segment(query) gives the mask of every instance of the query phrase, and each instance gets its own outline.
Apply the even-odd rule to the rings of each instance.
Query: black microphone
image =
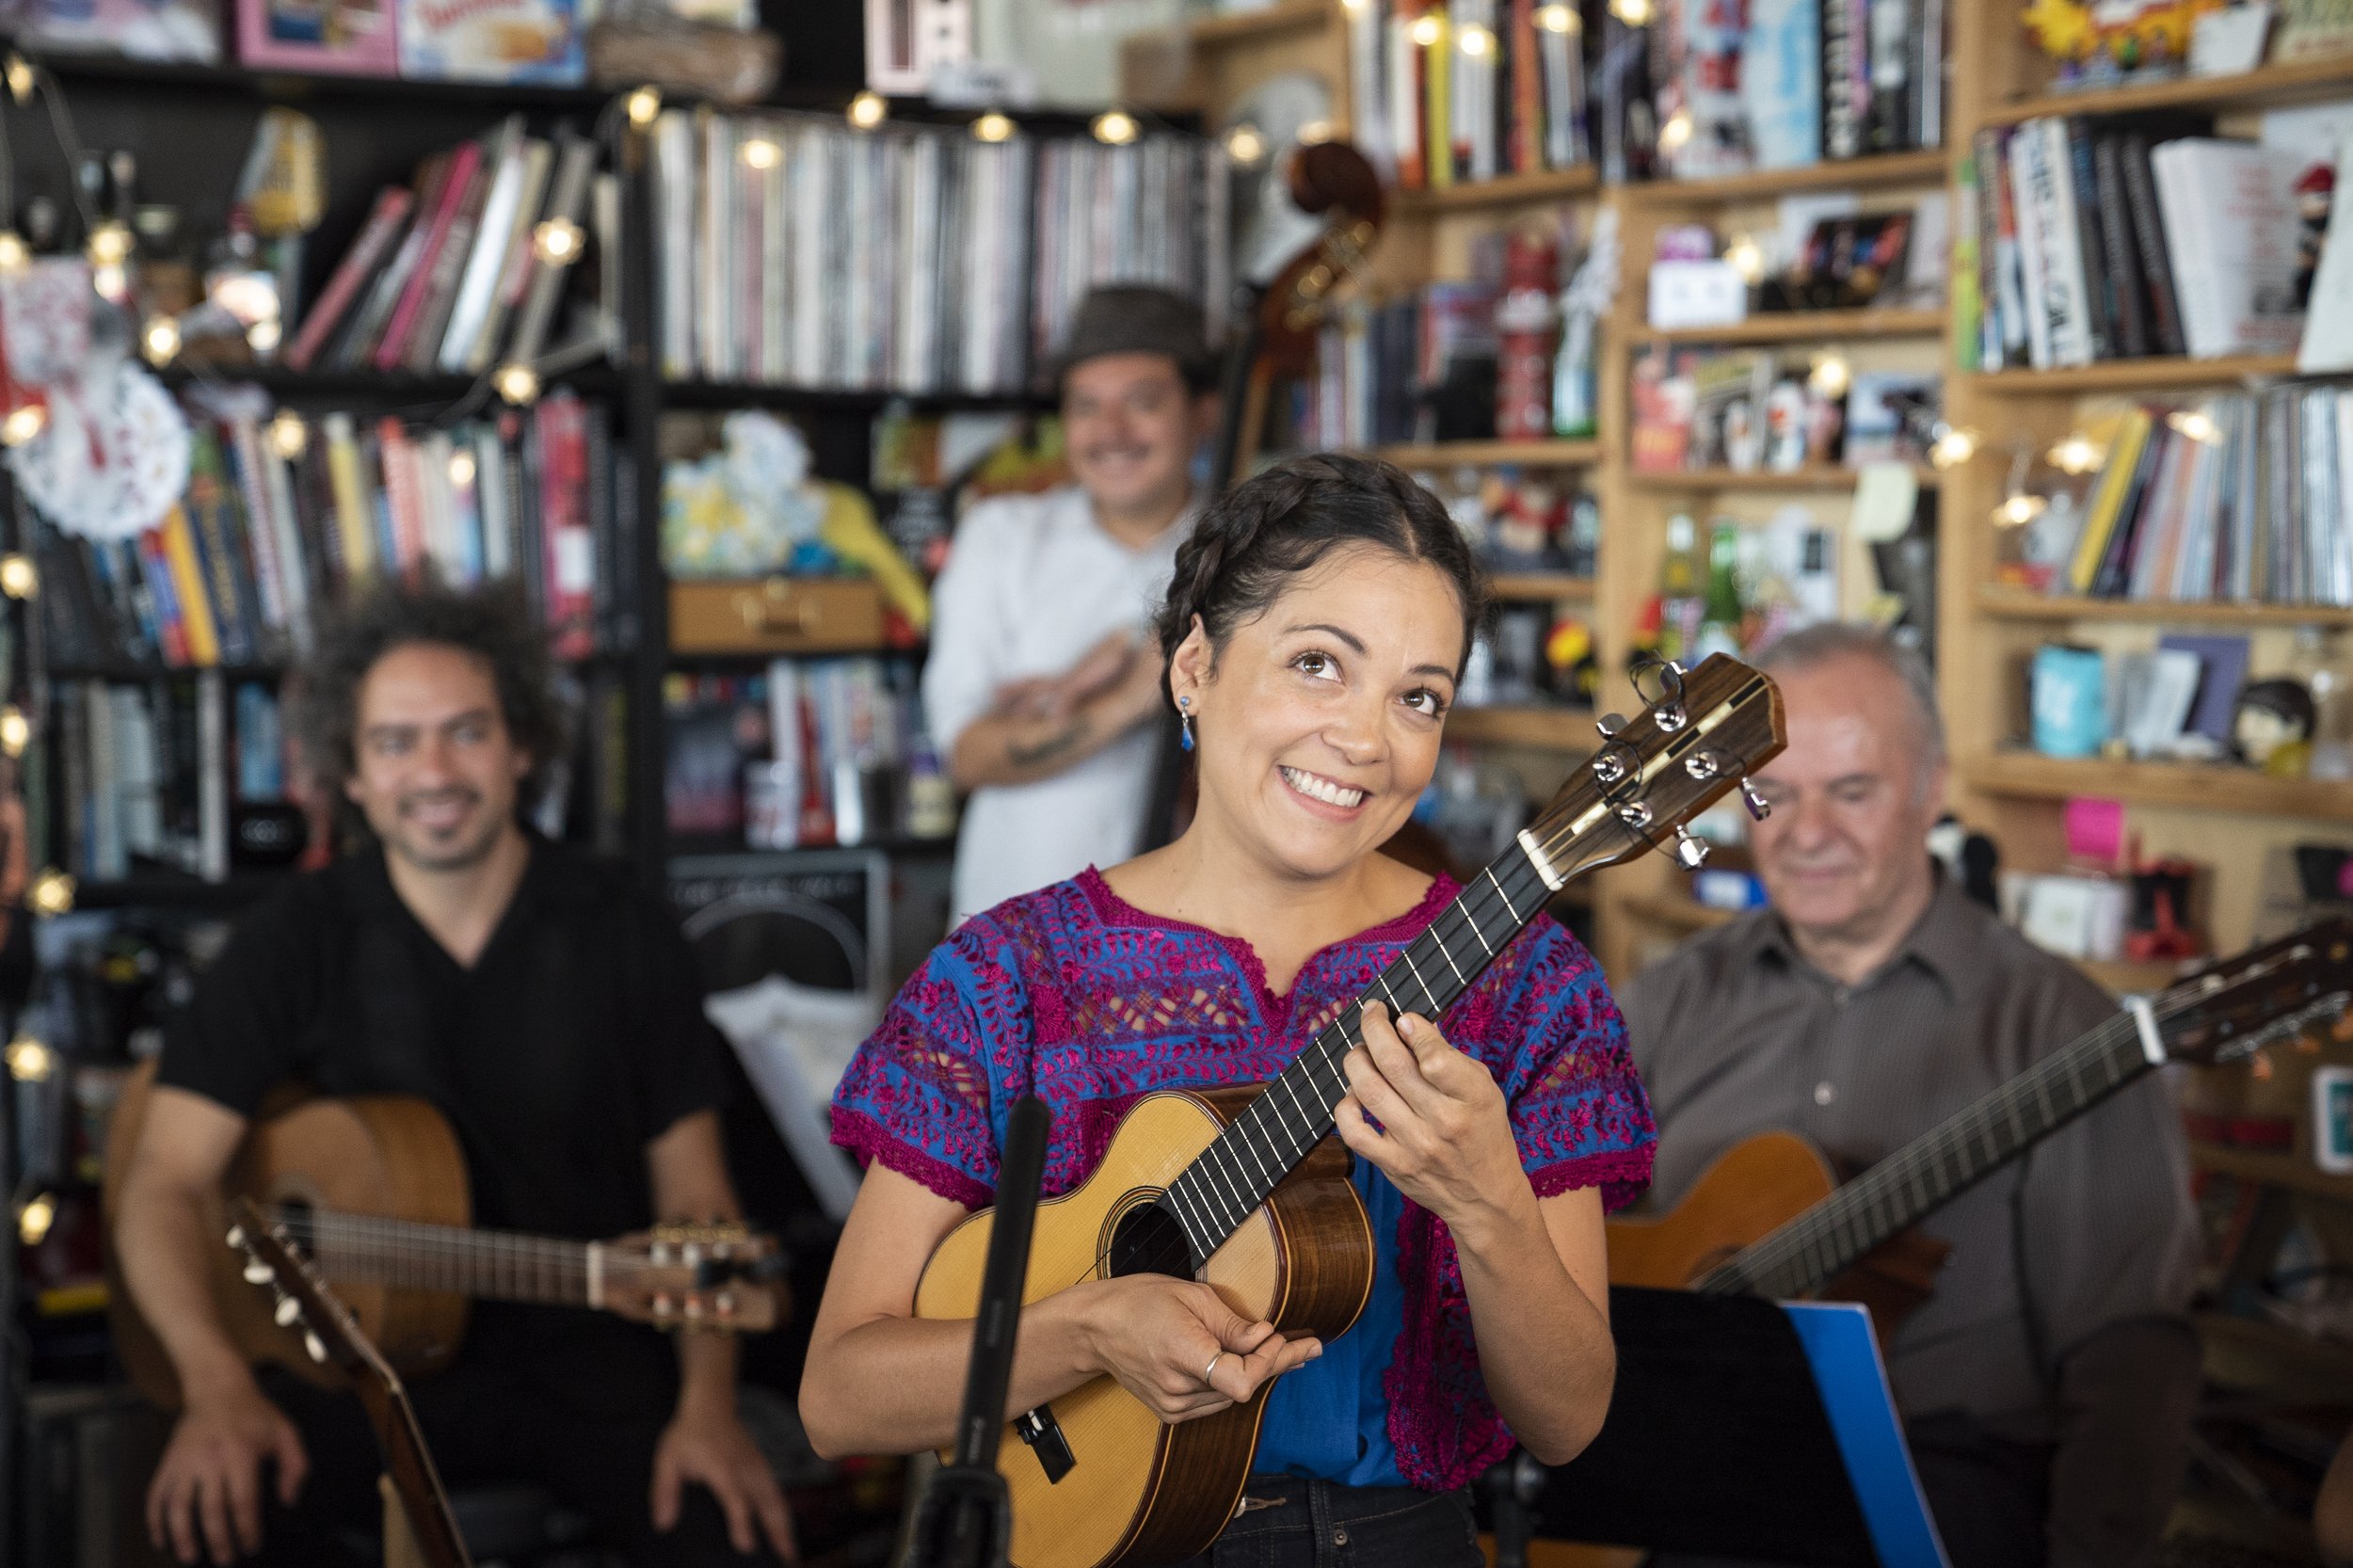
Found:
[[[1011,1511],[1005,1484],[995,1464],[1002,1432],[1030,1248],[1051,1117],[1044,1101],[1026,1095],[1011,1109],[964,1398],[952,1460],[928,1485],[911,1528],[905,1568],[1001,1568],[1008,1560]]]

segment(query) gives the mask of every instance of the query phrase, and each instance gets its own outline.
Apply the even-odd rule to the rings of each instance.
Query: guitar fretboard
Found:
[[[1528,850],[1515,844],[1478,875],[1385,969],[1356,1003],[1346,1008],[1171,1185],[1161,1203],[1182,1226],[1197,1269],[1333,1128],[1335,1109],[1349,1091],[1341,1062],[1361,1042],[1362,1005],[1377,1000],[1394,1013],[1410,1012],[1435,1019],[1463,994],[1544,906],[1551,892]]]
[[[1843,1185],[1833,1196],[1736,1256],[1697,1282],[1695,1289],[1716,1294],[1755,1294],[1785,1301],[1820,1288],[1866,1255],[2062,1126],[2092,1108],[2152,1068],[2163,1056],[2144,1039],[2139,1017],[2126,1010]]]
[[[504,1300],[582,1305],[591,1304],[593,1274],[600,1265],[587,1243],[496,1231],[469,1229],[332,1211],[287,1208],[275,1216],[328,1278]],[[600,1266],[612,1270],[616,1260],[606,1257]]]

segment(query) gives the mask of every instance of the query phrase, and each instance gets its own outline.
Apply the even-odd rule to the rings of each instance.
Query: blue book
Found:
[[[1746,116],[1754,168],[1762,169],[1806,167],[1819,162],[1823,143],[1820,0],[1753,0],[1741,60],[1740,96]]]

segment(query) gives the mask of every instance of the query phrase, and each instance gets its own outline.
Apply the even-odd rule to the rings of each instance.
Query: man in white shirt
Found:
[[[1147,632],[1197,506],[1190,473],[1193,456],[1217,418],[1213,368],[1197,306],[1158,288],[1123,285],[1096,289],[1079,306],[1058,369],[1064,442],[1077,484],[1034,496],[997,498],[974,507],[958,526],[948,564],[936,584],[933,644],[921,693],[934,737],[958,787],[971,793],[960,828],[952,906],[959,920],[1003,900],[1135,853],[1152,789],[1162,694],[1160,664]]]

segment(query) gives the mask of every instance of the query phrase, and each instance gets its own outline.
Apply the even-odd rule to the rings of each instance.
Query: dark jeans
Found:
[[[593,1523],[593,1544],[644,1568],[693,1568],[776,1560],[741,1557],[728,1544],[722,1510],[700,1485],[688,1486],[678,1527],[664,1533],[652,1529],[648,1504],[653,1448],[675,1402],[674,1387],[633,1388],[619,1400],[593,1365],[575,1368],[573,1391],[533,1372],[529,1357],[477,1355],[472,1344],[465,1363],[408,1387],[425,1440],[445,1488],[453,1493],[492,1484],[531,1482]],[[376,1480],[384,1466],[359,1400],[347,1392],[324,1392],[274,1370],[264,1377],[264,1390],[300,1429],[312,1469],[296,1509],[288,1511],[272,1499],[265,1516],[263,1563],[296,1568],[338,1568],[369,1560],[353,1555],[344,1538],[379,1539],[382,1512]]]
[[[1225,1529],[1209,1550],[1177,1568],[1479,1568],[1485,1560],[1477,1542],[1469,1497],[1464,1490],[1434,1494],[1405,1488],[1362,1488],[1279,1476],[1254,1476],[1245,1489],[1245,1511]]]

